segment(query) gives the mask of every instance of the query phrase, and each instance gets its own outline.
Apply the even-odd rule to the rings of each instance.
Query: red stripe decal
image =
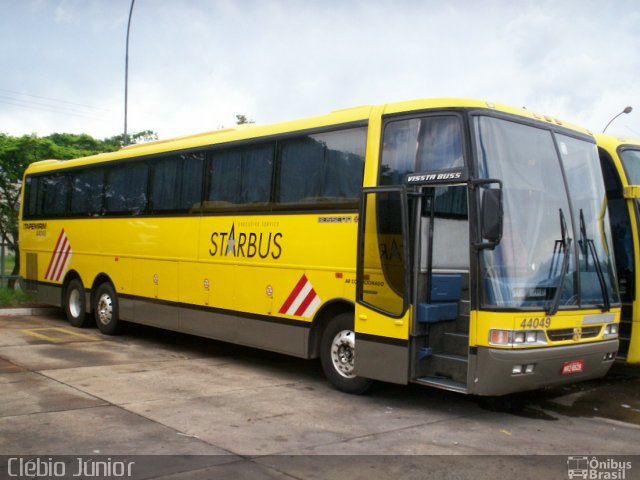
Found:
[[[287,311],[307,282],[306,274],[305,276],[304,273],[279,311],[280,314],[284,314]]]
[[[55,276],[55,281],[59,281],[61,276],[68,257],[70,253],[71,249],[69,242],[67,240],[66,245],[66,247],[64,252],[61,256],[61,260],[59,268]]]
[[[296,316],[302,316],[302,315],[306,310],[309,305],[316,297],[317,296],[315,290],[312,288],[307,295],[299,307],[294,314]]]
[[[54,249],[53,254],[48,267],[47,271],[45,275],[45,279],[49,279],[49,275],[50,275],[53,264],[54,264],[57,257],[57,253],[60,246],[60,244],[64,236],[64,229],[63,229],[60,234],[57,241],[56,245]]]
[[[58,270],[60,267],[60,261],[63,255],[63,253],[66,248],[68,244],[66,236],[63,239],[63,241],[59,251],[56,252],[56,260],[55,262],[52,270],[49,279],[54,280]]]

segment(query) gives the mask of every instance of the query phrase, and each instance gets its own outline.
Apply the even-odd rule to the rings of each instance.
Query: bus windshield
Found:
[[[481,252],[483,306],[490,308],[523,308],[543,310],[552,313],[565,306],[609,305],[617,299],[613,270],[607,252],[610,245],[607,208],[595,144],[557,134],[549,130],[497,118],[480,116],[474,119],[475,138],[478,152],[478,170],[481,178],[497,178],[503,182],[503,234],[500,243],[494,249],[486,249]]]

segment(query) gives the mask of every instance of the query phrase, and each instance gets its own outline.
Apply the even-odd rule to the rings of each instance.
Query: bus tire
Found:
[[[70,325],[81,328],[88,326],[89,322],[86,313],[86,295],[84,287],[80,279],[78,278],[73,278],[68,284],[65,290],[65,297],[64,302],[66,317]]]
[[[114,335],[120,333],[122,325],[119,319],[119,308],[117,295],[113,287],[110,283],[101,283],[96,290],[94,298],[94,312],[97,326],[102,333],[108,335]]]
[[[331,384],[340,391],[355,394],[362,394],[371,387],[373,380],[356,376],[353,372],[354,366],[355,342],[355,336],[353,324],[353,315],[349,313],[343,313],[332,319],[326,327],[322,335],[320,356],[323,372]]]

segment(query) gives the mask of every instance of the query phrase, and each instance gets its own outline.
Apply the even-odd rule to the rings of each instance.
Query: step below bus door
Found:
[[[402,384],[408,383],[410,367],[409,342],[410,319],[409,296],[410,277],[409,228],[409,208],[406,188],[402,186],[368,188],[364,189],[359,220],[355,323],[356,347],[354,362],[355,374],[362,377]]]

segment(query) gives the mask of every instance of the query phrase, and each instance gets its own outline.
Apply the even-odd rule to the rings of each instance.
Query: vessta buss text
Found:
[[[234,225],[229,232],[212,232],[210,239],[211,246],[209,250],[210,256],[230,256],[248,258],[253,258],[257,256],[263,259],[270,257],[274,259],[280,258],[282,251],[281,241],[283,237],[282,232],[271,233],[240,232],[236,234]]]

